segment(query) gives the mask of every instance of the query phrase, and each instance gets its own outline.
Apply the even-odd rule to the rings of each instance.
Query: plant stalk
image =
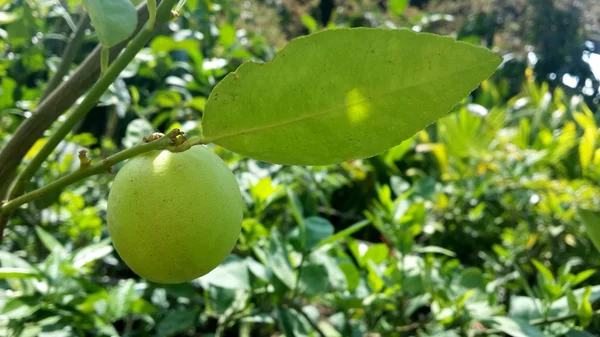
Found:
[[[53,134],[49,137],[47,142],[26,167],[17,177],[15,183],[9,193],[9,201],[2,206],[2,210],[0,218],[0,235],[3,231],[9,215],[6,209],[6,205],[14,205],[12,201],[23,193],[28,183],[41,165],[53,151],[58,144],[62,141],[81,119],[94,107],[101,96],[115,80],[126,66],[134,59],[137,54],[151,39],[155,35],[155,30],[141,29],[122,53],[108,68],[105,74],[92,87],[80,105],[71,112],[67,118]],[[162,21],[166,21],[173,16],[171,11],[177,0],[162,0],[157,9],[157,16]],[[36,191],[44,189],[46,186]]]
[[[86,166],[84,165],[75,171],[60,178],[47,185],[11,200],[3,204],[0,209],[0,214],[9,214],[22,205],[33,200],[40,198],[51,192],[57,191],[78,181],[91,176],[104,173],[109,173],[111,167],[118,163],[141,154],[151,151],[164,149],[168,149],[174,152],[181,152],[179,147],[172,145],[175,138],[181,133],[178,129],[174,129],[168,134],[154,141],[137,145],[113,155],[93,165]]]

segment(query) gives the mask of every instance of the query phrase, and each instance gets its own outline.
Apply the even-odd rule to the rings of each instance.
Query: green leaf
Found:
[[[319,217],[309,217],[304,219],[305,229],[305,250],[310,250],[317,246],[321,242],[329,238],[334,233],[334,228],[332,224],[326,219]]]
[[[132,311],[132,306],[137,297],[136,293],[134,288],[135,284],[134,280],[130,279],[112,289],[109,294],[109,298],[108,311],[113,321],[119,320]]]
[[[599,212],[581,208],[579,208],[577,212],[580,218],[585,226],[586,231],[596,248],[600,251],[600,214]]]
[[[481,270],[475,267],[469,267],[462,271],[455,281],[456,282],[456,286],[460,291],[461,294],[463,294],[470,290],[479,289],[483,292],[485,288],[485,282]]]
[[[365,254],[362,258],[362,263],[366,264],[368,261],[372,261],[375,263],[381,263],[387,259],[389,255],[389,248],[385,244],[381,243],[379,244],[375,244],[369,247]]]
[[[233,255],[231,255],[222,263],[216,268],[206,275],[200,278],[200,282],[206,286],[209,284],[223,288],[251,290],[250,280],[249,282],[248,264],[245,260]]]
[[[289,260],[287,250],[283,242],[282,242],[278,231],[274,229],[271,234],[268,250],[266,251],[266,255],[268,266],[272,269],[274,274],[290,289],[293,289],[295,284],[295,273]]]
[[[441,247],[435,246],[426,246],[424,247],[415,247],[415,252],[418,253],[435,253],[445,255],[451,257],[455,257],[456,255],[455,253],[447,249]]]
[[[308,29],[309,33],[315,33],[318,29],[318,24],[317,22],[312,16],[308,15],[302,15],[301,18],[301,20],[305,27]]]
[[[591,322],[593,315],[593,311],[592,306],[590,302],[590,296],[592,292],[592,287],[587,287],[584,292],[583,296],[581,298],[581,304],[578,313],[581,327],[587,327]]]
[[[392,14],[399,16],[403,14],[408,5],[408,0],[388,0],[388,7]]]
[[[99,242],[82,248],[74,252],[73,265],[74,268],[80,268],[87,264],[99,259],[103,258],[108,255],[113,251],[113,247],[110,244],[110,239],[106,239]]]
[[[171,336],[178,332],[184,331],[195,324],[198,318],[198,312],[195,310],[180,308],[170,312],[158,323],[157,330],[156,334],[161,337],[166,336]]]
[[[279,164],[310,165],[334,164],[353,159],[370,157],[399,144],[444,115],[495,71],[502,59],[488,50],[456,41],[451,38],[399,29],[395,30],[364,28],[327,30],[293,40],[270,62],[265,64],[245,63],[218,84],[209,97],[203,119],[204,139],[251,158]]]
[[[597,336],[588,332],[571,329],[571,330],[568,331],[565,336],[568,337],[597,337]]]
[[[0,279],[13,278],[28,278],[37,277],[40,275],[39,274],[36,270],[27,268],[10,268],[6,267],[4,268],[0,268]]]
[[[572,283],[572,286],[575,286],[586,280],[590,277],[594,275],[596,272],[596,270],[590,269],[589,270],[585,270],[577,274],[575,278]]]
[[[360,274],[353,262],[347,261],[342,261],[339,263],[339,267],[345,275],[347,283],[348,290],[353,291],[358,287],[360,279]]]
[[[297,196],[294,191],[290,188],[286,188],[286,192],[290,203],[292,214],[294,218],[300,227],[304,228],[303,209],[302,204]]]
[[[555,282],[554,277],[551,271],[540,262],[536,259],[532,259],[532,263],[538,271],[548,282],[553,283]]]
[[[516,319],[512,319],[507,317],[496,317],[493,320],[497,325],[494,327],[512,337],[543,337],[545,336],[541,330],[527,322]]]
[[[30,317],[34,313],[40,308],[40,298],[37,296],[25,296],[23,297],[16,297],[8,300],[4,305],[0,312],[2,316],[11,319],[18,319]]]
[[[122,141],[123,145],[128,148],[142,142],[143,137],[147,136],[153,133],[154,129],[152,125],[145,119],[135,119],[130,122],[127,126],[126,130],[126,134]]]
[[[286,308],[280,305],[277,306],[279,319],[283,331],[286,337],[294,337],[294,328],[290,311]]]
[[[5,25],[13,22],[18,19],[18,16],[16,14],[8,12],[0,12],[0,25]]]
[[[61,255],[66,254],[66,250],[65,249],[59,241],[57,240],[50,234],[40,227],[36,225],[36,231],[41,241],[44,245],[51,253],[56,252],[60,254]]]
[[[236,291],[235,289],[216,287],[210,287],[208,290],[210,301],[210,306],[213,311],[218,314],[222,314],[229,310],[233,307],[236,302]]]
[[[313,264],[306,264],[301,268],[298,289],[298,294],[302,294],[304,296],[310,297],[326,293],[328,289],[329,282],[328,273],[326,269],[323,265]]]
[[[348,237],[353,234],[357,232],[369,224],[370,224],[370,220],[364,220],[359,222],[358,222],[343,230],[338,232],[331,236],[319,242],[317,246],[320,247],[327,244],[332,243],[344,238]]]
[[[82,0],[87,10],[100,42],[104,47],[109,48],[128,38],[134,32],[137,25],[137,16],[136,9],[130,0]]]
[[[596,141],[598,133],[597,128],[586,128],[580,142],[579,147],[579,153],[581,168],[583,173],[586,174],[588,170],[594,154],[594,150],[596,146]]]
[[[3,267],[16,267],[28,269],[34,269],[34,268],[30,263],[13,253],[8,252],[4,251],[0,251],[0,261]]]
[[[309,324],[304,317],[303,317],[295,310],[289,309],[278,304],[278,314],[281,325],[281,329],[286,337],[305,337],[314,336],[310,332],[314,330]],[[299,308],[298,310],[303,310]]]

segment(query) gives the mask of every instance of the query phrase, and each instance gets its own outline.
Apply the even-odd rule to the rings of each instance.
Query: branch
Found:
[[[18,166],[28,151],[58,117],[62,114],[97,81],[100,71],[100,56],[101,46],[98,46],[79,66],[69,79],[61,84],[46,97],[35,109],[31,117],[23,121],[0,152],[0,200],[4,197]],[[148,17],[147,7],[143,5],[138,8],[138,25],[136,32],[142,29]],[[111,59],[115,58],[129,41],[129,39],[111,48]]]
[[[106,72],[93,86],[80,104],[69,114],[67,118],[52,135],[41,149],[18,176],[9,193],[9,199],[13,199],[21,195],[25,190],[26,186],[37,170],[55,148],[68,134],[75,126],[96,104],[98,100],[119,75],[124,68],[132,61],[137,54],[151,39],[154,35],[154,30],[144,29],[140,29],[136,36],[132,39],[130,43],[111,65]],[[171,11],[177,0],[163,0],[157,9],[157,17],[160,22],[167,21],[173,17]],[[7,211],[4,210],[6,204],[2,206],[2,216],[0,216],[0,234],[2,233],[9,216]],[[11,149],[9,141],[6,148]],[[51,97],[55,96],[58,92],[54,92]],[[7,168],[6,164],[1,168]]]
[[[46,97],[56,89],[63,80],[63,78],[67,73],[84,39],[86,30],[89,26],[91,18],[85,13],[81,16],[76,29],[61,58],[61,62],[56,72],[50,80],[40,98],[40,102],[43,102]]]
[[[20,206],[30,201],[38,199],[51,192],[54,192],[85,178],[95,175],[110,172],[110,168],[118,163],[146,152],[170,148],[174,144],[176,144],[178,139],[181,139],[182,132],[178,129],[174,129],[168,134],[148,143],[143,143],[132,147],[111,156],[94,165],[90,165],[84,153],[80,153],[80,159],[84,159],[81,163],[81,168],[38,189],[11,200],[3,204],[0,209],[0,214],[10,214]]]

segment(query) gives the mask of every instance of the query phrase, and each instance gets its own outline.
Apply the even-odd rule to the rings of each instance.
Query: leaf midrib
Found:
[[[219,140],[240,136],[246,134],[258,132],[279,127],[282,127],[325,115],[329,113],[335,113],[339,110],[344,111],[343,109],[369,101],[376,99],[407,89],[426,85],[435,82],[439,79],[447,76],[451,76],[463,73],[475,69],[481,68],[495,62],[487,60],[476,65],[449,73],[444,73],[444,76],[435,76],[428,79],[428,80],[410,83],[380,94],[369,95],[368,97],[351,103],[348,103],[321,111],[301,115],[291,119],[278,122],[240,130],[216,136],[203,137],[204,143],[213,143]]]

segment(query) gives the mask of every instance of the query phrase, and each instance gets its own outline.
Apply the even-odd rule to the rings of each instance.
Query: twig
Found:
[[[137,54],[154,35],[154,31],[144,30],[140,30],[124,51],[111,65],[106,72],[92,88],[80,104],[71,112],[67,118],[54,133],[50,136],[45,144],[26,167],[18,176],[14,186],[12,190],[9,194],[9,199],[21,194],[24,190],[26,185],[31,179],[36,171],[57,146],[75,126],[96,104],[98,100],[119,75],[124,68],[134,59]],[[176,0],[166,0],[161,3],[159,10],[165,11],[165,7],[169,12]]]
[[[23,121],[0,152],[0,199],[3,199],[9,186],[13,180],[18,166],[25,155],[33,145],[59,116],[65,111],[96,82],[100,72],[100,46],[98,46],[79,66],[69,79],[62,83],[45,98],[35,109],[31,117]],[[135,31],[141,30],[148,17],[147,7],[143,5],[138,8],[138,26]],[[115,58],[129,41],[128,39],[111,48],[111,59]]]
[[[399,332],[407,332],[419,329],[419,328],[423,327],[425,322],[417,322],[402,326],[395,327],[394,330],[394,331]]]
[[[2,234],[11,213],[7,211],[6,205],[11,205],[14,199],[23,194],[28,182],[32,179],[33,175],[54,149],[83,117],[93,108],[100,97],[138,53],[154,35],[154,30],[140,29],[137,34],[123,52],[108,69],[104,75],[94,85],[90,91],[85,97],[79,106],[72,111],[64,122],[52,135],[41,149],[18,176],[9,193],[9,201],[2,206],[2,212],[0,212],[0,240],[4,239]],[[156,12],[160,22],[169,20],[172,16],[171,11],[177,0],[162,0]],[[6,175],[10,175],[16,167],[15,163],[10,168],[10,163],[2,163],[4,164],[0,169],[0,177],[4,176],[3,171]],[[4,148],[14,153],[16,144],[10,144],[14,137],[8,143]],[[58,92],[53,92],[50,97],[54,97],[61,90],[55,90]],[[25,139],[29,139],[32,135],[25,135]],[[18,160],[20,161],[25,152],[19,151],[23,152]],[[0,153],[0,162],[4,152]],[[42,103],[50,101],[49,98]]]
[[[181,135],[181,131],[174,129],[168,134],[154,141],[137,145],[107,158],[94,165],[81,165],[79,169],[38,189],[11,200],[3,204],[0,209],[0,213],[5,215],[9,214],[22,205],[28,202],[39,198],[50,192],[57,191],[82,179],[95,175],[109,172],[111,167],[120,162],[143,153],[155,150],[171,148],[175,140]]]
[[[111,65],[106,72],[94,85],[78,107],[70,113],[67,118],[54,133],[50,136],[45,144],[41,149],[18,176],[9,194],[9,200],[15,198],[24,192],[26,186],[37,170],[55,148],[87,113],[95,106],[97,101],[106,90],[111,85],[121,72],[134,58],[137,54],[151,39],[154,35],[154,30],[141,29],[137,34],[123,52]],[[157,14],[161,21],[171,17],[171,9],[177,0],[163,0],[157,10]],[[0,222],[0,233],[4,231],[5,222]],[[3,206],[2,213],[6,215],[7,213]],[[10,200],[7,204],[11,204]],[[5,221],[4,217],[1,221]]]
[[[50,80],[40,98],[40,102],[42,102],[46,99],[48,95],[54,91],[62,81],[64,76],[66,75],[82,43],[85,36],[85,32],[90,23],[90,19],[88,15],[84,13],[78,22],[77,27],[61,58],[61,62],[56,72]]]

